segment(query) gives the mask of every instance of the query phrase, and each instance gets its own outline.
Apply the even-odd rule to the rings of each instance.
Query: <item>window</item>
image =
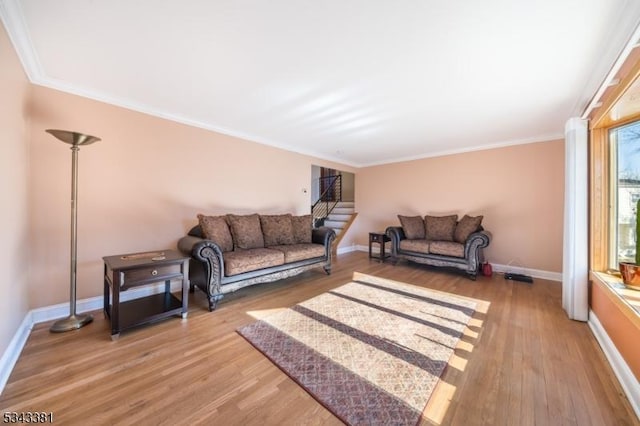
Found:
[[[635,263],[636,251],[636,222],[638,202],[640,198],[640,121],[636,121],[624,126],[613,128],[609,131],[610,161],[610,180],[611,184],[610,193],[611,199],[610,208],[611,240],[609,246],[611,250],[609,257],[609,268],[618,269],[618,262],[630,262]]]
[[[619,339],[626,335],[638,340],[640,328],[640,316],[638,292],[623,287],[613,273],[617,270],[619,261],[634,258],[636,237],[633,225],[638,214],[637,201],[640,197],[639,183],[640,177],[640,48],[636,47],[620,69],[619,73],[597,101],[588,116],[589,122],[589,251],[590,278],[592,283],[590,289],[590,307],[598,318],[608,317],[607,324],[603,326],[619,350],[627,344]],[[625,359],[629,363],[636,354],[630,354]]]
[[[602,94],[587,117],[589,121],[589,263],[591,271],[607,272],[609,270],[617,270],[621,261],[631,261],[635,263],[637,202],[640,197],[640,48],[634,48],[612,82]]]

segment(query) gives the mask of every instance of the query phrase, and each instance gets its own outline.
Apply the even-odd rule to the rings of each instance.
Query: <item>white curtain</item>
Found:
[[[582,321],[587,321],[589,308],[588,303],[588,172],[588,122],[579,118],[571,118],[565,124],[565,182],[563,267],[562,300],[563,307],[571,319]]]

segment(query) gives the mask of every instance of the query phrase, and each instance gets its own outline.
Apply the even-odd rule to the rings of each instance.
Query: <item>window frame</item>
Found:
[[[612,272],[612,260],[613,252],[616,248],[612,246],[612,233],[617,231],[611,228],[618,225],[612,221],[612,192],[616,182],[612,182],[611,143],[609,136],[611,130],[640,120],[640,110],[625,116],[613,118],[611,112],[618,103],[625,100],[625,96],[629,91],[630,87],[640,78],[640,52],[634,52],[632,64],[626,67],[626,72],[619,80],[618,84],[609,88],[603,97],[602,103],[589,117],[590,134],[589,139],[589,206],[590,220],[589,231],[590,235],[589,260],[590,270],[600,272]]]
[[[640,116],[638,119],[629,121],[624,124],[620,124],[613,126],[607,128],[607,142],[609,150],[609,206],[608,211],[609,229],[608,264],[608,269],[617,270],[620,259],[619,254],[620,234],[619,200],[620,188],[619,179],[618,148],[617,131],[626,127],[640,124]],[[637,203],[637,198],[633,203]],[[639,194],[632,194],[637,196]]]

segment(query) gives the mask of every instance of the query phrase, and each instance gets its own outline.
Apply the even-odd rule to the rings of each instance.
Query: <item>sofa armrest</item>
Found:
[[[405,239],[406,237],[404,233],[403,228],[400,226],[391,226],[387,227],[385,232],[387,236],[389,236],[393,241],[394,237],[398,239],[399,240]]]
[[[491,235],[489,231],[484,230],[482,231],[474,232],[468,237],[465,243],[465,252],[469,247],[474,246],[477,248],[483,248],[488,246],[491,240]]]
[[[322,244],[326,247],[330,247],[332,242],[336,237],[335,231],[331,228],[327,227],[320,227],[312,229],[312,243],[318,244]]]
[[[386,228],[385,234],[390,238],[391,242],[391,256],[394,257],[397,255],[400,245],[400,241],[406,238],[402,226],[390,226]]]
[[[205,240],[199,237],[193,236],[188,235],[181,238],[178,242],[178,247],[179,251],[186,255],[192,256],[194,246],[199,243]]]
[[[190,275],[191,285],[197,285],[202,288],[209,288],[208,294],[212,294],[216,295],[220,293],[220,288],[224,272],[224,263],[222,251],[218,245],[212,241],[194,236],[184,236],[178,242],[178,248],[182,253],[190,255],[192,258],[190,270]]]
[[[489,245],[491,238],[491,234],[485,230],[473,233],[467,238],[465,245],[465,257],[468,263],[470,271],[477,271],[480,264],[483,261],[482,248],[486,247]]]

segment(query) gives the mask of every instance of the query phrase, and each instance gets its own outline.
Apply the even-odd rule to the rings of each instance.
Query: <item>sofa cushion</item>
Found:
[[[294,239],[295,243],[312,243],[312,216],[310,215],[294,216],[291,217]]]
[[[441,216],[439,217],[426,215],[425,218],[425,223],[426,239],[434,241],[453,241],[455,228],[457,223],[457,215]]]
[[[227,218],[233,239],[235,249],[242,249],[265,248],[264,239],[258,214],[244,215],[238,215],[228,214]]]
[[[292,244],[296,241],[294,239],[293,228],[290,214],[285,214],[281,215],[260,215],[260,222],[264,238],[264,245],[267,247],[281,245]]]
[[[435,254],[464,258],[464,244],[459,243],[455,242],[445,241],[431,241],[429,248],[430,253]]]
[[[407,251],[428,254],[429,250],[430,242],[424,239],[418,240],[410,240],[404,239],[400,241],[400,251]]]
[[[200,214],[197,215],[202,232],[204,238],[212,241],[218,245],[222,252],[232,251],[234,247],[233,244],[233,240],[225,216],[207,216]]]
[[[406,238],[410,240],[419,239],[425,239],[425,222],[422,217],[418,216],[406,216],[398,215],[398,216]]]
[[[263,248],[254,248],[256,249],[241,250],[225,253],[224,258],[225,275],[230,276],[269,267],[281,265],[284,263],[284,255],[281,251]]]
[[[471,217],[465,214],[462,219],[457,223],[454,233],[454,240],[459,243],[465,243],[469,236],[473,233],[479,230],[482,222],[483,216]]]
[[[288,263],[325,256],[325,246],[320,244],[305,243],[307,244],[298,244],[284,245],[269,247],[272,249],[281,251],[284,255],[284,262]]]

